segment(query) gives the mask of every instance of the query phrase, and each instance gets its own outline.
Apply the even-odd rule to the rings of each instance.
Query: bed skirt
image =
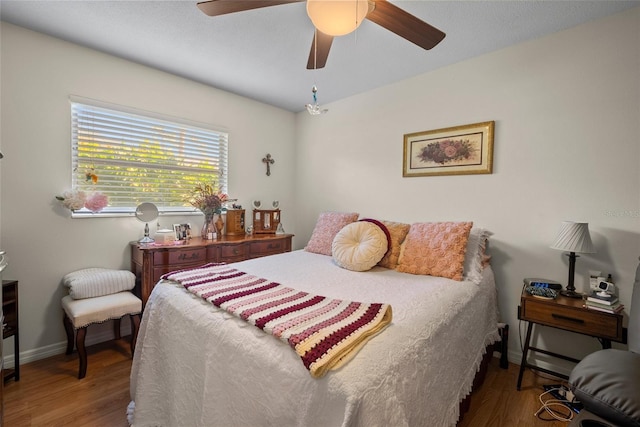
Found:
[[[500,347],[501,358],[500,365],[501,368],[506,369],[508,366],[503,366],[503,362],[506,360],[506,334],[503,334],[504,329],[501,329],[502,342],[491,344],[486,347],[486,351],[481,363],[478,371],[474,379],[472,392],[464,400],[460,402],[460,417],[458,421],[458,425],[463,420],[466,413],[470,408],[472,397],[477,390],[483,383],[492,357],[494,357],[494,352],[499,350],[495,347]],[[135,405],[133,401],[131,401],[127,409],[127,416],[130,427],[132,424],[133,412]],[[508,332],[508,325],[506,325],[506,332]]]
[[[458,421],[458,425],[462,421],[466,413],[470,408],[472,397],[479,387],[481,387],[485,379],[489,364],[495,352],[500,352],[500,360],[499,365],[501,369],[508,369],[508,360],[507,356],[509,324],[505,324],[500,326],[499,333],[500,333],[501,341],[491,344],[486,347],[486,351],[481,362],[477,373],[474,379],[471,393],[460,402],[460,416]]]

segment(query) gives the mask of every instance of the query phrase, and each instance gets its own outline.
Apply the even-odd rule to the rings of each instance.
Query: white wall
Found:
[[[505,49],[328,105],[329,114],[312,117],[303,112],[297,115],[296,198],[298,245],[308,240],[318,213],[324,210],[357,211],[363,216],[407,222],[455,220],[471,220],[495,233],[490,245],[498,286],[502,320],[511,325],[510,360],[520,363],[517,310],[524,277],[541,276],[567,283],[568,260],[561,252],[549,248],[562,220],[587,220],[598,253],[577,258],[576,287],[582,291],[588,284],[588,269],[610,273],[619,285],[622,302],[630,304],[631,288],[640,250],[640,7],[624,13],[586,24],[541,39]],[[494,172],[490,175],[472,175],[402,178],[403,134],[491,120],[495,120]],[[598,348],[597,340],[547,328],[540,336],[541,345],[579,357]]]
[[[11,261],[3,277],[18,279],[20,295],[20,333],[23,362],[63,350],[64,334],[60,301],[64,293],[60,283],[63,275],[76,269],[94,266],[129,269],[130,263],[129,242],[142,236],[144,225],[134,218],[106,218],[72,219],[53,197],[70,187],[70,112],[69,95],[76,95],[223,127],[230,132],[230,158],[229,193],[250,210],[251,199],[280,200],[284,225],[293,233],[293,153],[295,117],[292,113],[40,34],[2,22],[1,37],[1,137],[1,148],[5,157],[1,162],[1,247],[8,252]],[[160,217],[161,226],[187,221],[201,225],[203,216],[185,218]],[[276,159],[270,178],[261,160],[268,152]],[[7,340],[4,356],[12,354],[12,344]],[[96,335],[90,331],[87,341]]]

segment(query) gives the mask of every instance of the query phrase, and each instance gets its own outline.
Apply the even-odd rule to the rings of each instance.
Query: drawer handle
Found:
[[[268,247],[268,249],[278,249],[280,248],[280,244],[269,244]]]
[[[234,255],[238,255],[239,254],[239,250],[236,248],[234,248],[233,251]]]
[[[555,319],[565,320],[577,323],[584,324],[584,320],[570,317],[558,314],[552,313],[552,317],[557,318]]]
[[[196,253],[192,253],[188,258],[187,255],[187,254],[182,253],[178,258],[181,260],[188,260],[186,259],[192,260],[200,258],[198,257],[200,256]]]

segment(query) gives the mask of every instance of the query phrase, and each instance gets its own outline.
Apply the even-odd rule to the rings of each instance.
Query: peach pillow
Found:
[[[397,271],[414,274],[435,276],[448,278],[460,281],[463,277],[464,262],[467,243],[473,222],[440,222],[438,223],[416,223],[412,224],[405,240],[404,249],[400,257]]]
[[[339,231],[345,226],[357,220],[359,215],[358,213],[328,212],[321,212],[317,221],[311,237],[307,245],[304,250],[315,253],[332,256],[332,244],[333,240]]]
[[[377,265],[387,268],[394,269],[397,267],[398,261],[400,254],[401,246],[410,228],[410,224],[388,221],[381,221],[387,228],[390,234],[391,248]]]

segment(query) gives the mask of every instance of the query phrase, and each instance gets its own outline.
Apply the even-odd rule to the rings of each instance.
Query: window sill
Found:
[[[135,217],[135,210],[120,211],[116,210],[108,211],[107,210],[95,213],[84,209],[79,211],[73,211],[70,218],[76,219],[99,218],[133,217]],[[203,214],[199,210],[191,211],[161,211],[159,213],[159,217],[180,216],[202,216]]]

